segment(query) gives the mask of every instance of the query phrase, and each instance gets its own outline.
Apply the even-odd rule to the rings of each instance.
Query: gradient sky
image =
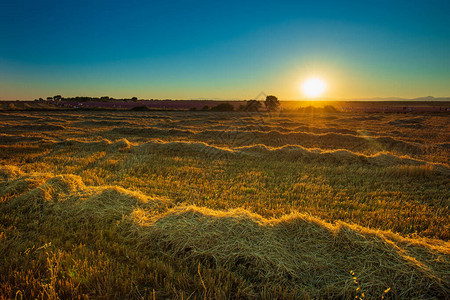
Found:
[[[394,0],[322,1],[144,1],[137,0],[117,1],[68,1],[0,0],[0,99],[31,99],[59,94],[66,96],[97,96],[186,99],[205,98],[238,99],[252,99],[261,91],[276,95],[281,99],[303,99],[299,87],[304,79],[313,76],[323,77],[329,88],[323,97],[336,99],[345,98],[388,97],[450,96],[450,1],[420,0],[398,1]]]

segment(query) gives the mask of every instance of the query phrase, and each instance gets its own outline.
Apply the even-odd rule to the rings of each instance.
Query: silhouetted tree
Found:
[[[131,100],[135,102],[139,100],[138,99],[137,97],[132,97]]]
[[[204,106],[203,106],[202,110],[205,111],[209,110],[211,108],[207,105],[206,105]]]
[[[280,105],[280,103],[277,97],[272,95],[268,95],[270,96],[266,96],[265,105],[267,110],[272,111],[276,110]]]
[[[147,111],[152,110],[149,107],[145,106],[137,106],[130,109],[133,111]]]
[[[218,104],[218,105],[211,108],[212,111],[232,111],[234,110],[234,106],[232,104],[228,103],[220,103],[222,104]]]
[[[247,101],[246,105],[243,110],[249,112],[256,112],[260,109],[262,105],[259,101],[255,100],[251,100]]]
[[[62,96],[60,95],[56,95],[52,98],[56,101],[58,101],[62,99]]]

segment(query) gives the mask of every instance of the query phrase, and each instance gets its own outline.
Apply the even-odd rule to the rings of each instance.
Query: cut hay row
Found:
[[[251,131],[247,132],[243,131],[210,131],[206,130],[196,134],[196,138],[206,141],[210,140],[214,141],[218,138],[224,143],[231,142],[243,146],[248,146],[248,143],[259,143],[271,146],[297,145],[305,147],[316,147],[334,149],[347,149],[360,152],[373,150],[378,151],[382,150],[389,151],[397,151],[401,153],[416,154],[421,154],[423,151],[422,146],[415,143],[406,142],[396,138],[380,136],[365,136],[361,135],[357,136],[349,134],[337,133],[323,133],[297,132],[288,132],[288,133],[276,131]]]
[[[0,293],[6,298],[13,297],[17,290],[8,289],[9,284],[19,284],[24,299],[41,290],[43,296],[51,292],[60,297],[71,297],[66,290],[68,285],[92,295],[103,295],[100,289],[108,279],[81,272],[70,259],[52,262],[58,252],[71,250],[55,236],[44,241],[54,245],[48,248],[46,256],[33,256],[38,250],[22,249],[21,240],[25,245],[42,243],[39,237],[45,232],[59,228],[65,232],[67,240],[82,236],[94,252],[105,253],[115,250],[102,248],[116,234],[115,243],[122,241],[121,252],[115,253],[115,260],[129,264],[127,256],[137,250],[142,260],[150,260],[154,254],[161,264],[173,261],[197,268],[204,276],[196,280],[206,288],[191,291],[194,297],[227,298],[239,295],[243,298],[263,298],[265,289],[274,288],[287,293],[286,298],[352,298],[356,296],[372,298],[435,298],[444,299],[450,297],[450,243],[437,240],[404,238],[392,233],[373,230],[340,222],[334,225],[308,215],[296,213],[273,219],[267,219],[242,209],[221,211],[192,206],[174,205],[170,200],[154,198],[115,186],[105,187],[86,186],[78,176],[26,173],[13,166],[3,166],[0,170],[0,187],[9,191],[2,196],[0,208],[4,261],[0,267],[1,275]],[[26,260],[42,260],[42,264],[49,265],[51,272],[45,271],[34,285],[23,285],[20,265],[11,266],[9,259],[21,252]],[[220,293],[223,283],[237,277],[246,286],[234,290],[232,294]],[[134,282],[134,288],[143,291],[148,283],[143,279]],[[176,289],[185,289],[190,293],[190,286],[175,282]],[[162,286],[156,286],[156,295],[168,295]],[[21,222],[40,223],[40,227],[34,227]],[[140,298],[129,294],[114,297]],[[5,230],[6,226],[14,226],[15,230]],[[28,280],[32,277],[33,271],[29,271]],[[54,263],[62,265],[55,270]]]
[[[107,139],[102,139],[94,141],[79,139],[66,139],[65,141],[59,142],[43,137],[10,135],[0,134],[0,144],[6,145],[20,143],[51,143],[59,147],[77,147],[84,151],[98,150],[103,148],[113,151],[131,149],[136,152],[147,153],[150,151],[162,151],[167,153],[176,154],[182,153],[210,158],[226,158],[226,157],[243,155],[251,157],[260,156],[265,156],[278,159],[297,160],[309,160],[324,161],[334,163],[359,164],[382,166],[404,165],[419,166],[427,166],[438,171],[449,172],[449,165],[429,162],[420,159],[397,155],[387,152],[379,152],[372,155],[368,155],[351,151],[344,149],[328,150],[317,148],[306,148],[299,145],[286,145],[279,147],[271,147],[264,144],[252,144],[248,146],[228,147],[221,147],[202,142],[180,141],[168,141],[154,140],[144,143],[132,143],[124,138],[113,142]]]
[[[449,171],[448,166],[442,164],[432,163],[417,159],[413,159],[406,156],[398,156],[387,152],[383,152],[372,155],[366,155],[359,153],[355,153],[346,149],[332,150],[326,150],[314,148],[310,149],[295,145],[288,145],[281,147],[268,147],[264,145],[255,145],[253,146],[236,148],[235,151],[241,151],[244,153],[258,153],[268,155],[272,155],[276,157],[291,159],[310,159],[322,161],[327,161],[337,163],[349,163],[347,164],[360,163],[381,166],[404,165],[428,165],[442,171]]]
[[[23,143],[49,143],[54,142],[53,140],[45,137],[37,136],[16,135],[0,133],[0,145],[5,145]]]
[[[25,125],[9,124],[6,126],[4,125],[1,129],[2,131],[7,132],[14,132],[18,131],[23,132],[21,131],[28,132],[51,131],[59,131],[66,130],[66,127],[59,125],[48,124],[38,125],[35,124]]]
[[[342,149],[338,150],[324,150],[315,148],[309,149],[295,145],[289,145],[281,147],[269,147],[265,145],[256,145],[232,148],[219,147],[200,142],[192,142],[178,141],[168,142],[157,140],[141,144],[134,144],[125,139],[122,139],[114,143],[107,140],[98,143],[103,143],[114,149],[119,150],[131,149],[140,153],[148,153],[152,151],[162,151],[166,153],[179,154],[190,154],[212,158],[222,158],[234,156],[244,155],[248,157],[263,156],[268,156],[277,159],[300,160],[312,160],[325,161],[335,163],[358,164],[358,163],[381,166],[403,165],[422,166],[428,166],[433,169],[444,172],[448,172],[450,168],[446,165],[410,158],[405,156],[401,157],[386,152],[378,153],[374,155],[366,155]]]
[[[360,153],[356,153],[345,149],[331,150],[327,150],[316,148],[306,148],[296,145],[287,145],[280,147],[271,147],[261,144],[231,148],[214,146],[203,142],[171,141],[154,140],[143,143],[133,143],[124,138],[114,142],[107,139],[103,139],[95,141],[89,141],[77,139],[68,139],[62,142],[49,141],[60,147],[76,147],[83,151],[98,151],[102,150],[115,151],[131,151],[137,153],[150,153],[154,151],[175,155],[186,154],[211,159],[220,159],[244,156],[250,158],[266,157],[275,159],[296,160],[302,161],[302,160],[333,163],[338,164],[359,164],[390,167],[395,165],[416,166],[423,166],[436,171],[446,173],[450,172],[449,166],[445,164],[434,163],[412,158],[407,156],[400,156],[387,152],[380,152],[373,155],[367,155]]]
[[[329,127],[318,127],[314,125],[310,125],[295,123],[288,126],[276,123],[272,124],[268,123],[256,124],[249,125],[244,121],[239,122],[225,123],[218,125],[208,126],[206,130],[213,131],[231,131],[263,133],[269,132],[290,133],[313,133],[317,134],[336,133],[343,134],[358,135],[358,132],[353,130],[343,128]],[[186,121],[186,128],[198,132],[200,131],[198,126],[194,126],[190,125]]]
[[[388,121],[380,123],[377,118],[373,123],[364,125],[361,120],[357,124],[348,124],[345,117],[309,118],[304,116],[297,120],[299,116],[293,114],[292,119],[285,117],[254,116],[249,117],[244,114],[225,115],[216,113],[192,114],[187,119],[185,113],[160,114],[162,113],[140,114],[123,112],[117,113],[98,113],[94,115],[87,113],[74,112],[70,113],[53,112],[47,113],[46,118],[40,118],[38,123],[35,114],[5,114],[0,117],[6,121],[11,120],[3,125],[3,131],[28,131],[55,132],[89,128],[89,132],[98,131],[103,131],[103,136],[108,138],[120,136],[129,138],[133,136],[138,137],[164,138],[169,137],[183,137],[196,139],[200,141],[217,144],[233,144],[228,146],[249,146],[249,140],[270,146],[281,146],[291,144],[310,148],[314,147],[334,149],[346,149],[358,152],[391,151],[395,151],[401,154],[421,154],[428,149],[430,145],[440,148],[440,144],[446,141],[445,129],[448,124],[441,118],[431,116],[403,119],[383,117]],[[403,130],[395,125],[421,125],[426,126],[427,130]],[[433,143],[424,144],[422,140],[431,138],[436,139]],[[23,125],[24,121],[29,119],[30,125]],[[371,119],[365,116],[362,120]],[[16,123],[20,119],[23,123]],[[436,136],[439,131],[444,132]]]
[[[442,291],[442,295],[447,295],[449,291],[449,274],[446,269],[449,263],[449,244],[443,244],[436,247],[390,235],[342,223],[333,225],[303,214],[293,214],[276,219],[268,220],[244,210],[238,209],[224,212],[192,206],[188,207],[176,207],[146,223],[144,228],[139,228],[144,243],[148,241],[154,242],[173,255],[206,261],[213,266],[225,266],[231,270],[244,273],[262,287],[269,282],[281,285],[301,287],[306,294],[315,297],[347,297],[355,292],[355,286],[348,274],[353,271],[358,278],[360,290],[370,297],[381,296],[386,289],[391,289],[394,296],[401,298],[411,297],[410,291],[428,290],[434,297],[440,294],[430,291],[436,289]],[[440,263],[434,263],[437,257],[443,258]],[[414,282],[422,286],[409,285]]]
[[[142,128],[130,127],[120,127],[104,132],[105,136],[113,135],[134,136],[157,138],[162,138],[166,137],[177,138],[184,137],[198,140],[199,141],[225,144],[231,146],[248,146],[252,144],[264,144],[269,146],[298,145],[305,147],[315,147],[335,149],[347,149],[360,152],[368,150],[381,151],[379,150],[396,151],[406,154],[423,154],[423,149],[420,144],[403,141],[397,138],[382,136],[370,136],[354,135],[346,133],[336,133],[332,132],[320,133],[293,131],[288,132],[275,130],[265,131],[261,129],[249,130],[242,130],[238,128],[231,127],[230,129],[219,130],[179,129],[167,129],[156,127],[146,127]]]
[[[124,126],[128,126],[132,125],[129,121],[109,120],[103,120],[99,120],[79,121],[71,123],[71,126],[75,126],[88,127],[92,126],[99,127],[111,127]]]

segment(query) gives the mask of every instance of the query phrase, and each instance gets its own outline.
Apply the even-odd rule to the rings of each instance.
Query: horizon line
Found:
[[[433,96],[425,96],[410,98],[397,97],[393,96],[394,97],[371,97],[341,98],[336,98],[298,99],[279,99],[279,101],[288,101],[311,102],[324,102],[329,101],[329,102],[352,101],[378,101],[376,102],[390,101],[450,101],[450,96],[437,97]],[[196,98],[182,99],[170,98],[138,98],[138,101],[237,101],[243,101],[258,100],[256,99],[228,98],[220,98],[214,97],[210,98],[202,97]],[[0,99],[0,101],[35,101],[40,99],[38,97],[34,99]],[[85,97],[92,98],[100,98],[104,96],[74,96],[72,97],[62,97],[65,98]],[[127,99],[128,101],[134,97],[124,98],[118,98],[110,97],[111,101],[118,100],[118,101]],[[48,101],[46,99],[42,98],[44,101]],[[263,99],[257,101],[265,101]]]

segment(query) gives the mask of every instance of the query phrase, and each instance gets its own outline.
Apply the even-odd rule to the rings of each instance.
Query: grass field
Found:
[[[448,114],[378,114],[327,112],[318,109],[307,113],[275,113],[153,112],[97,111],[0,112],[0,298],[39,299],[75,298],[164,299],[316,299],[329,298],[444,299],[450,297],[450,119]]]

